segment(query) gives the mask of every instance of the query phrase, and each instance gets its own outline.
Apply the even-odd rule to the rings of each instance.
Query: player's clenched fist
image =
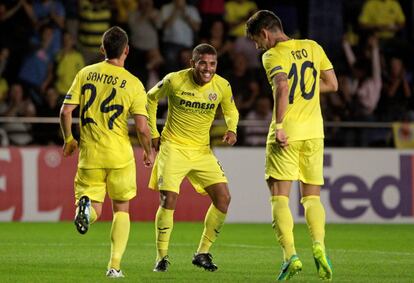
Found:
[[[231,131],[228,131],[224,134],[222,142],[226,143],[232,146],[233,145],[237,142],[237,134]]]
[[[66,157],[70,156],[75,152],[78,147],[78,143],[77,140],[74,139],[72,135],[67,138],[65,138],[65,142],[63,148],[63,156]]]

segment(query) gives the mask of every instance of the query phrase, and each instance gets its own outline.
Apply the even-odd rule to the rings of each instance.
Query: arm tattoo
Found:
[[[285,82],[289,81],[288,80],[287,74],[282,72],[281,73],[277,73],[273,78],[273,82],[276,88],[277,87],[278,87],[280,83]]]

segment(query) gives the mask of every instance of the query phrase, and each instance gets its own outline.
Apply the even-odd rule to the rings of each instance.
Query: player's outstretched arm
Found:
[[[321,70],[320,81],[320,93],[332,92],[336,92],[338,88],[338,83],[337,78],[333,69],[328,70],[322,71]]]
[[[135,125],[139,141],[144,150],[144,155],[143,160],[144,164],[146,167],[150,167],[153,165],[154,161],[155,158],[153,148],[152,150],[151,137],[150,130],[148,124],[147,117],[142,115],[134,115],[134,117]]]
[[[62,135],[64,139],[63,153],[64,157],[70,156],[75,152],[78,147],[78,142],[74,139],[71,131],[72,121],[72,114],[73,110],[77,107],[77,105],[69,104],[63,104],[60,111],[60,126],[62,131]]]

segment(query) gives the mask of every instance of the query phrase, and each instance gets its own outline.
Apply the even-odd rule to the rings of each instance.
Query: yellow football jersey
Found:
[[[269,81],[274,90],[272,78],[278,73],[286,73],[288,77],[289,89],[289,103],[283,121],[283,127],[290,141],[303,140],[324,137],[323,122],[320,105],[320,71],[325,70],[334,69],[321,46],[314,41],[310,40],[296,40],[292,39],[287,41],[276,43],[278,44],[263,54],[262,61]],[[275,142],[275,116],[274,114],[269,130],[269,134],[267,139],[267,143],[271,143]]]
[[[162,141],[168,141],[180,145],[188,147],[208,146],[210,141],[209,132],[218,106],[221,105],[228,130],[236,133],[237,126],[239,115],[233,99],[231,87],[228,81],[216,74],[215,74],[210,82],[202,86],[195,83],[193,77],[192,69],[187,69],[169,74],[148,92],[148,103],[149,123],[151,130],[152,137],[155,138],[160,136],[156,126],[156,116],[158,100],[163,97],[168,97],[168,111],[167,120],[162,133]]]
[[[386,26],[392,26],[398,24],[403,25],[406,21],[404,13],[398,1],[394,0],[369,0],[365,1],[358,19],[361,24],[370,25],[381,27]],[[395,35],[395,31],[387,30],[380,30],[376,33],[382,38],[390,38]]]
[[[104,61],[84,68],[78,72],[70,89],[64,100],[64,104],[75,104],[80,106],[80,150],[78,167],[83,168],[121,168],[125,166],[134,159],[132,147],[128,135],[128,116],[135,114],[148,116],[146,109],[147,96],[144,88],[140,80],[121,67],[113,65]]]

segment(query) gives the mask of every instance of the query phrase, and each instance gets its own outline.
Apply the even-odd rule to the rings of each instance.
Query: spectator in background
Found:
[[[259,82],[256,78],[254,73],[248,69],[247,60],[246,56],[242,53],[233,53],[233,66],[224,77],[228,79],[232,88],[234,94],[234,98],[238,109],[242,117],[245,117],[248,111],[253,108],[256,99],[260,93],[260,87]]]
[[[43,102],[42,94],[46,89],[52,79],[52,59],[47,51],[50,45],[53,35],[53,29],[48,25],[41,28],[41,33],[42,37],[41,46],[35,50],[28,56],[24,60],[19,73],[19,78],[28,94],[37,106],[41,106]]]
[[[387,121],[401,121],[403,117],[407,114],[407,112],[410,108],[410,104],[412,96],[410,85],[404,63],[401,58],[395,57],[397,56],[392,56],[389,60],[389,72],[385,79],[384,86],[382,105],[383,110],[379,114]]]
[[[259,96],[255,102],[254,108],[247,113],[245,120],[255,122],[263,122],[259,125],[247,125],[244,132],[245,136],[245,140],[244,144],[250,146],[265,146],[269,129],[269,125],[272,119],[272,103],[271,99],[267,96]]]
[[[245,37],[245,23],[250,16],[254,14],[257,10],[257,6],[254,1],[246,0],[231,0],[226,2],[225,7],[225,20],[229,27],[229,34],[232,38]]]
[[[145,66],[147,70],[147,78],[145,82],[146,89],[149,89],[156,85],[155,84],[159,82],[160,78],[160,72],[162,65],[163,67],[164,60],[159,50],[160,49],[152,49],[147,52],[146,56],[146,60],[147,62]]]
[[[36,143],[46,145],[53,144],[57,145],[63,142],[60,131],[59,124],[53,123],[48,123],[46,124],[33,124],[33,127]],[[51,87],[46,90],[45,97],[45,102],[43,106],[37,109],[37,116],[42,117],[58,117],[60,108],[62,104],[59,100],[59,94],[55,88]]]
[[[354,97],[351,91],[351,77],[345,72],[342,73],[338,72],[338,91],[327,95],[323,95],[320,97],[323,114],[324,119],[328,121],[340,122],[343,121],[348,121],[352,120],[352,114],[354,110],[354,105],[353,101]],[[351,146],[355,144],[355,132],[353,128],[341,127],[331,127],[325,129],[325,146]]]
[[[188,48],[184,48],[180,50],[178,56],[178,64],[180,69],[184,69],[191,68],[191,62],[190,64],[192,57],[192,49]]]
[[[0,48],[8,48],[10,52],[8,59],[7,69],[5,71],[3,75],[10,81],[14,81],[16,78],[20,69],[23,59],[30,50],[29,40],[33,33],[34,29],[29,18],[22,8],[23,0],[11,0],[9,1],[0,1]]]
[[[380,40],[393,38],[399,30],[400,31],[405,25],[405,16],[399,3],[397,0],[366,0],[363,6],[359,19],[360,26],[370,32],[374,32]]]
[[[63,4],[65,11],[66,15],[65,20],[65,30],[69,32],[72,36],[72,37],[77,43],[79,24],[79,11],[78,0],[66,0],[61,4]]]
[[[137,10],[138,6],[141,6],[141,4],[146,1],[138,0],[112,0],[112,4],[114,9],[114,13],[113,20],[114,18],[114,23],[124,29],[129,33],[129,27],[128,23],[129,19],[129,13],[132,11]]]
[[[254,43],[246,37],[242,36],[244,37],[238,37],[234,42],[233,47],[233,51],[240,53],[243,53],[245,57],[247,60],[247,65],[249,69],[254,69],[256,70],[260,68],[260,57],[261,51],[257,50]]]
[[[233,47],[236,52],[240,53],[244,53],[245,57],[247,61],[248,68],[258,69],[260,67],[259,54],[260,53],[256,48],[254,42],[253,42],[245,37],[245,23],[250,16],[254,14],[257,10],[257,6],[254,1],[244,0],[231,0],[226,2],[225,9],[225,21],[229,28],[229,34],[231,38],[234,43]]]
[[[213,46],[217,50],[218,64],[225,70],[231,68],[231,64],[230,53],[232,49],[233,45],[229,39],[227,35],[227,29],[223,20],[214,20],[208,28],[209,30],[205,37],[201,38],[201,43],[207,43]]]
[[[145,85],[147,84],[149,73],[157,69],[163,60],[159,48],[159,41],[158,32],[162,25],[159,11],[154,7],[153,0],[141,0],[137,8],[129,14],[128,21],[128,25],[130,32],[130,51],[129,56],[126,62],[126,69],[130,71],[134,76],[139,76]]]
[[[4,3],[0,3],[0,21],[2,22],[7,20],[13,16],[21,7],[23,3],[23,1],[21,0],[17,1],[13,1],[16,3],[12,3],[15,5],[8,8],[7,5]]]
[[[35,29],[39,31],[39,36],[33,38],[35,44],[39,44],[42,40],[42,35],[41,31],[43,26],[48,25],[52,28],[52,32],[51,41],[48,50],[49,56],[54,57],[61,47],[62,37],[62,31],[64,27],[65,23],[65,11],[63,5],[59,1],[49,0],[34,0],[32,4],[28,3],[26,0],[22,0],[23,7],[35,27]]]
[[[200,13],[202,20],[203,18],[201,27],[200,32],[201,37],[208,37],[209,32],[210,28],[215,21],[219,21],[223,20],[224,15],[225,11],[225,5],[224,0],[201,0],[199,1],[198,2],[198,9]]]
[[[349,43],[346,39],[343,42],[343,47],[347,61],[353,73],[354,79],[351,88],[351,92],[355,99],[354,120],[359,121],[372,122],[376,120],[374,113],[377,107],[380,97],[382,85],[380,55],[378,43],[376,36],[369,36],[366,49],[369,53],[370,58],[362,57],[357,60]],[[368,146],[373,137],[371,131],[368,129],[362,129],[359,140],[362,146]]]
[[[59,104],[61,104],[75,77],[79,70],[85,66],[84,60],[82,54],[74,48],[75,43],[71,33],[65,31],[63,38],[63,48],[59,52],[56,57],[55,64],[55,88],[59,95]]]
[[[6,67],[9,55],[9,49],[7,48],[4,48],[0,49],[0,101],[3,101],[6,97],[8,89],[8,85],[7,81],[4,77],[3,74]]]
[[[161,15],[163,26],[163,40],[162,38],[165,61],[169,63],[166,67],[167,72],[178,70],[178,64],[177,60],[180,50],[184,48],[192,48],[195,42],[195,32],[198,32],[201,24],[201,19],[198,10],[193,6],[186,4],[186,0],[173,0],[172,3],[163,5],[161,9]]]
[[[357,105],[356,112],[356,116],[357,120],[366,121],[373,121],[374,119],[373,115],[380,97],[382,83],[381,74],[380,53],[377,39],[375,36],[371,36],[368,40],[367,50],[369,53],[370,58],[366,58],[364,55],[357,59],[348,41],[345,39],[343,43],[344,52],[348,63],[353,73],[354,80],[351,92],[356,96]]]
[[[31,100],[24,93],[22,85],[18,84],[13,84],[10,88],[8,96],[7,102],[0,105],[0,116],[13,117],[32,117],[36,116],[36,112],[35,107]],[[2,124],[2,128],[6,131],[11,145],[17,145],[21,146],[30,144],[33,140],[32,133],[32,129],[31,124],[17,122]]]
[[[98,62],[104,58],[100,51],[101,41],[101,36],[105,31],[109,29],[112,15],[109,0],[79,0],[79,36],[78,40],[81,48],[81,51],[87,65]]]

